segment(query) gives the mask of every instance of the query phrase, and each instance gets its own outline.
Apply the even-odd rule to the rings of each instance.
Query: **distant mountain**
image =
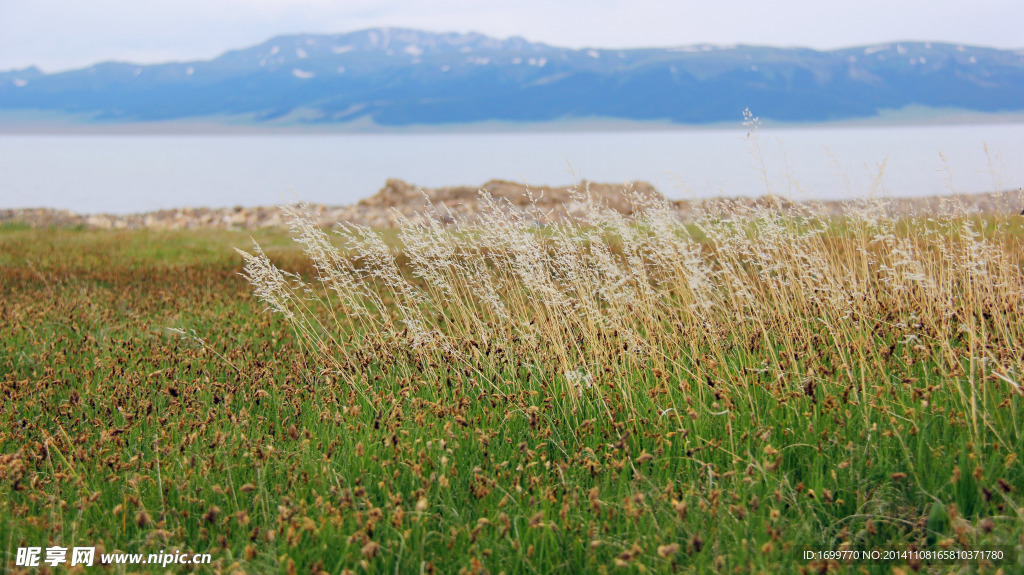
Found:
[[[516,38],[501,40],[477,34],[439,34],[403,29],[373,29],[338,35],[298,35],[278,37],[254,47],[229,52],[213,60],[149,65],[109,62],[74,71],[46,74],[34,68],[0,73],[0,111],[46,111],[77,114],[98,122],[129,122],[236,117],[259,123],[331,124],[367,118],[382,126],[429,125],[486,121],[537,122],[564,119],[611,118],[697,124],[736,120],[748,106],[763,118],[799,122],[871,117],[880,111],[915,106],[991,112],[1024,111],[1024,52],[934,43],[905,42],[829,51],[788,48],[701,45],[670,48],[617,50],[560,48]]]

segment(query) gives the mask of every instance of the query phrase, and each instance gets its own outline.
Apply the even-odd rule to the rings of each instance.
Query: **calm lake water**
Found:
[[[420,186],[478,185],[495,178],[541,185],[566,185],[578,179],[606,182],[648,180],[670,197],[759,195],[766,192],[765,174],[771,191],[800,198],[832,199],[876,193],[893,197],[1016,189],[1024,184],[1024,124],[988,124],[982,125],[762,129],[754,142],[744,130],[691,130],[648,132],[573,133],[257,135],[0,135],[0,207],[54,207],[86,213],[107,212],[124,213],[190,206],[270,205],[298,197],[317,203],[346,204],[375,193],[388,178],[400,178]]]

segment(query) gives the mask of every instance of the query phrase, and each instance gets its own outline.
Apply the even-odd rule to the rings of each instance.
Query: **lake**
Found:
[[[876,194],[895,197],[1017,189],[1024,184],[1024,124],[999,124],[926,126],[762,128],[752,140],[744,129],[689,129],[637,132],[497,133],[242,135],[0,135],[0,208],[51,207],[86,213],[125,213],[191,206],[270,205],[298,197],[311,202],[341,205],[375,194],[388,178],[400,178],[420,186],[480,185],[493,178],[539,185],[566,185],[580,179],[605,182],[647,180],[671,198],[764,194],[766,190],[799,198],[830,199]]]

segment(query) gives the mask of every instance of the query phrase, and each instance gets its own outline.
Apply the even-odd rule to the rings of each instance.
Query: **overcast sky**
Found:
[[[293,33],[338,33],[379,26],[407,27],[433,31],[479,32],[499,37],[521,36],[530,40],[568,47],[626,47],[740,43],[821,48],[834,48],[902,40],[926,40],[1024,49],[1024,0],[709,0],[93,0],[0,0],[0,70],[36,65],[47,71],[82,67],[99,61],[116,60],[149,63],[171,60],[210,59],[227,50],[257,44],[275,35]]]

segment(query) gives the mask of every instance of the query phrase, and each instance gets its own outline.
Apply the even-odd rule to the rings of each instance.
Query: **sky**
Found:
[[[675,0],[51,0],[0,0],[0,70],[18,69],[34,65],[48,72],[84,67],[100,61],[114,60],[141,63],[210,59],[226,51],[260,43],[276,35],[299,33],[340,33],[373,27],[402,27],[441,32],[478,32],[502,38],[515,36],[559,46],[617,48],[739,43],[824,49],[913,40],[956,43],[1019,49],[1024,48],[1024,0]]]

